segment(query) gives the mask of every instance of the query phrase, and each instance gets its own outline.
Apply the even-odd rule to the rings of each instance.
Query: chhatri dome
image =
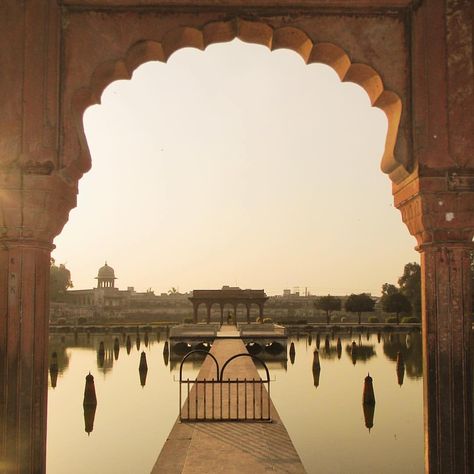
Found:
[[[98,275],[96,278],[98,281],[98,288],[114,288],[115,273],[113,268],[107,265],[107,262],[105,262],[105,265],[101,267],[98,271]]]

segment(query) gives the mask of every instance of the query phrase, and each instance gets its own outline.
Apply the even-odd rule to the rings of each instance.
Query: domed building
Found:
[[[116,310],[120,310],[125,304],[131,290],[121,291],[115,287],[115,282],[116,278],[114,269],[105,262],[103,266],[99,268],[96,278],[97,282],[97,287],[91,289],[77,290],[71,290],[67,292],[69,302],[75,305],[94,308],[98,309],[100,313],[113,315]]]
[[[131,286],[124,290],[120,290],[115,285],[117,278],[113,267],[104,261],[104,265],[99,268],[96,274],[97,285],[93,288],[87,289],[71,289],[66,292],[66,301],[50,305],[51,321],[62,319],[72,322],[92,320],[98,321],[109,318],[126,318],[131,314],[133,318],[138,314],[143,315],[147,314],[155,316],[159,313],[174,321],[180,320],[183,314],[188,315],[191,309],[187,294],[176,293],[155,295],[151,288],[144,292],[138,292]]]
[[[104,265],[98,271],[98,275],[94,278],[98,280],[98,284],[97,288],[114,288],[116,279],[114,269],[108,265],[106,261]]]

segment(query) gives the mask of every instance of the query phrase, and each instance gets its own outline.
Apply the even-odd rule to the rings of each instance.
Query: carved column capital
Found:
[[[415,177],[399,185],[395,185],[393,189],[395,206],[401,211],[402,217],[410,232],[417,239],[419,251],[427,245],[438,243],[453,243],[458,242],[471,243],[474,235],[474,187],[470,181],[472,177],[459,177],[453,173],[447,173],[441,176],[427,177]]]
[[[49,174],[36,174],[28,173],[19,168],[12,168],[8,170],[0,170],[0,242],[11,245],[15,242],[35,246],[47,246],[51,249],[53,240],[61,231],[68,219],[69,211],[76,206],[77,182],[70,184],[65,182],[58,173],[53,171]]]

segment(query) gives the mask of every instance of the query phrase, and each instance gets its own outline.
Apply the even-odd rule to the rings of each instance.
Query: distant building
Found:
[[[115,287],[115,281],[116,279],[114,269],[106,263],[99,269],[96,277],[97,283],[97,288],[81,290],[69,290],[66,294],[68,303],[80,306],[92,306],[96,308],[105,309],[120,308],[128,302],[130,295],[134,293],[133,288],[123,291]]]
[[[184,317],[192,315],[192,306],[188,300],[189,294],[182,294],[178,292],[163,293],[158,297],[150,288],[145,292],[136,292],[133,286],[128,286],[126,290],[121,290],[115,286],[117,278],[114,269],[106,263],[99,269],[96,278],[98,284],[95,288],[79,290],[67,290],[64,303],[50,303],[50,321],[64,320],[67,324],[76,323],[81,320],[100,320],[106,318],[129,320],[162,320],[181,321]]]
[[[259,317],[263,319],[263,313],[264,305],[269,298],[268,298],[263,289],[258,290],[246,289],[225,285],[219,290],[193,290],[192,296],[188,298],[193,306],[193,317],[194,323],[198,323],[198,307],[202,304],[206,307],[207,315],[206,319],[209,324],[211,321],[211,309],[214,304],[220,308],[220,323],[224,324],[224,307],[229,304],[233,309],[232,318],[230,312],[228,316],[228,322],[232,319],[234,323],[237,323],[237,309],[239,305],[243,305],[246,309],[246,321],[250,324],[251,306],[256,305],[259,309]]]

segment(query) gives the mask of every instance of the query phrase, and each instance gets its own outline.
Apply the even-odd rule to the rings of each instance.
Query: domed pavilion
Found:
[[[115,288],[115,278],[116,280],[114,269],[108,265],[106,261],[104,265],[98,271],[98,275],[94,278],[98,280],[98,284],[97,288]]]

